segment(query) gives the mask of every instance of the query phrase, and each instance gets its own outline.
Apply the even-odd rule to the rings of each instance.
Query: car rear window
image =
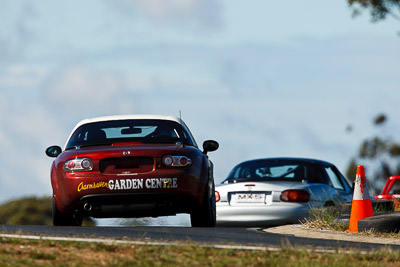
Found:
[[[262,160],[260,161],[255,161],[245,162],[238,165],[232,170],[225,181],[227,182],[244,181],[300,181],[306,180],[311,183],[326,183],[325,177],[320,166],[312,163],[302,161],[282,160]]]
[[[183,143],[186,145],[196,146],[193,137],[179,124],[173,121],[157,120],[116,120],[114,121],[105,121],[85,124],[79,127],[72,135],[67,144],[66,149],[84,146],[107,145],[118,143],[132,142],[149,143],[164,143],[168,144]]]

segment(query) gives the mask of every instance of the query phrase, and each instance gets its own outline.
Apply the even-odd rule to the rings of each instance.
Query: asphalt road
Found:
[[[66,227],[40,226],[22,226],[0,225],[0,232],[4,234],[32,235],[57,237],[96,238],[103,238],[119,240],[129,240],[151,242],[194,242],[207,245],[223,245],[246,246],[269,247],[276,247],[280,248],[289,244],[294,247],[303,246],[315,248],[332,249],[338,248],[367,250],[388,247],[395,249],[400,249],[400,245],[390,245],[333,240],[309,238],[291,236],[290,233],[282,234],[267,233],[261,229],[253,228],[225,228],[221,227],[211,228],[169,227]]]

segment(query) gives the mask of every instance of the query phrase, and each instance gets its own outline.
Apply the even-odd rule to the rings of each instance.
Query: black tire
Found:
[[[76,214],[70,213],[61,213],[58,208],[53,197],[52,205],[52,209],[53,225],[56,226],[81,226],[83,218],[80,216]]]
[[[191,223],[192,227],[214,227],[216,224],[216,210],[215,191],[215,187],[214,182],[212,179],[212,184],[207,186],[202,205],[198,208],[193,211],[190,215]]]
[[[389,213],[375,214],[374,216],[365,218],[358,221],[358,232],[369,231],[373,230],[379,233],[399,233],[400,229],[400,217],[398,212],[392,212],[394,213]]]

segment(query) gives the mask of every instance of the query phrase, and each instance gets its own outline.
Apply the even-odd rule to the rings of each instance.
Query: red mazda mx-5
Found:
[[[202,226],[207,227],[215,226],[216,219],[215,196],[212,162],[208,159],[207,152],[218,150],[218,142],[211,140],[205,141],[201,152],[186,124],[179,118],[166,116],[144,115],[132,115],[130,116],[111,116],[84,120],[78,123],[70,135],[64,149],[58,146],[52,146],[46,149],[46,155],[56,158],[51,167],[51,182],[53,190],[53,224],[57,226],[62,225],[81,225],[83,217],[107,218],[114,217],[151,217],[175,215],[179,213],[190,213],[192,227]]]

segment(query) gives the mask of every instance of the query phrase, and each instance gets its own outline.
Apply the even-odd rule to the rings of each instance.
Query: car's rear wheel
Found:
[[[216,210],[215,191],[215,187],[213,179],[212,181],[212,185],[207,187],[207,189],[205,193],[203,202],[201,206],[193,211],[190,215],[191,223],[192,227],[214,227],[216,223]]]
[[[77,214],[69,213],[61,213],[58,208],[53,197],[52,206],[53,225],[56,226],[81,226],[83,218]]]

